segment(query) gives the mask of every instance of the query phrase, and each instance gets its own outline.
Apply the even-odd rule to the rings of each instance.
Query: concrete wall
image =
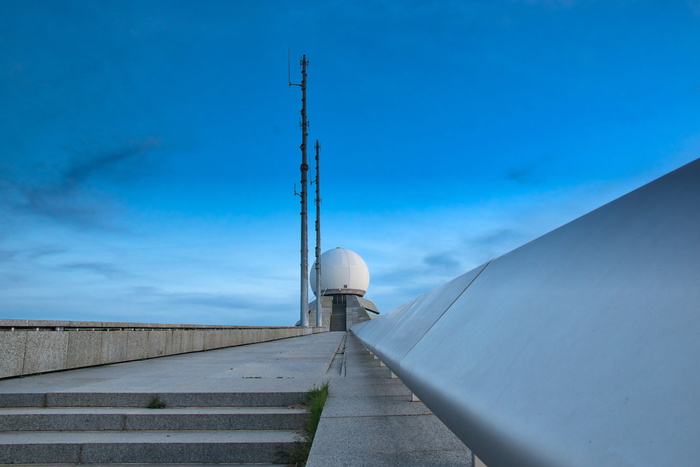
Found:
[[[0,378],[10,377],[128,361],[249,344],[305,335],[323,331],[323,329],[294,327],[243,327],[225,326],[217,327],[132,323],[113,323],[57,321],[0,320]]]
[[[362,305],[359,300],[360,297],[353,295],[348,295],[346,299],[346,329],[349,329],[356,324],[370,320],[367,310]]]
[[[328,331],[330,330],[330,319],[332,311],[332,296],[323,296],[321,301],[322,319],[322,325],[325,330]],[[315,325],[316,321],[317,301],[316,299],[309,304],[309,325]]]

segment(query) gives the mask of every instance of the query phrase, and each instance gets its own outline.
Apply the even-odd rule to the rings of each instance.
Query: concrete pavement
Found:
[[[17,394],[32,397],[49,394],[72,393],[97,394],[96,398],[112,394],[157,393],[241,393],[306,392],[323,377],[335,354],[335,351],[344,333],[323,333],[269,342],[215,350],[52,373],[28,377],[0,380],[0,394]]]
[[[410,391],[367,353],[351,333],[331,332],[224,349],[18,378],[0,380],[0,430],[0,455],[0,462],[52,462],[56,465],[78,462],[98,464],[175,462],[225,464],[262,461],[242,452],[240,460],[229,453],[256,440],[270,444],[290,443],[293,438],[288,426],[273,428],[272,419],[281,407],[288,412],[287,417],[298,417],[297,410],[287,407],[297,403],[307,390],[326,381],[330,382],[330,393],[309,459],[308,466],[401,465],[470,466],[470,452],[421,402],[410,402]],[[11,453],[35,452],[37,446],[47,446],[46,455],[18,459]],[[167,405],[165,409],[151,410],[143,408],[156,396]],[[130,443],[147,445],[130,453]],[[59,461],[56,453],[66,451],[66,461]]]
[[[271,464],[279,457],[278,452],[290,448],[306,414],[298,406],[307,391],[325,376],[345,333],[321,333],[313,335],[225,349],[60,372],[0,381],[0,464],[43,464],[54,465],[85,464],[100,465],[126,463],[139,465],[158,464]],[[163,402],[166,407],[155,410],[147,408],[151,402]]]
[[[471,453],[457,437],[421,402],[411,402],[411,391],[399,380],[390,378],[391,372],[370,354],[352,333],[348,333],[346,341],[338,352],[343,358],[337,358],[329,372],[330,391],[306,467],[354,466],[471,466]]]

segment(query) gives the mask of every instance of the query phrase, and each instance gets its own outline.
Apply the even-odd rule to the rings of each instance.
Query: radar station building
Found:
[[[321,262],[321,294],[317,293],[317,289],[315,269],[316,263],[311,267],[310,280],[312,290],[317,297],[320,295],[322,319],[323,326],[330,326],[330,331],[346,331],[359,322],[367,321],[379,315],[377,308],[370,300],[363,298],[369,285],[369,271],[365,262],[358,254],[350,250],[339,247],[323,253],[320,258]],[[309,323],[316,323],[317,304],[318,299],[309,304]]]

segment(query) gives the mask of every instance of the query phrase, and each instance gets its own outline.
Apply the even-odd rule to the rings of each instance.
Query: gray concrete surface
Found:
[[[118,398],[120,394],[161,393],[264,393],[305,392],[323,378],[344,333],[320,333],[311,335],[237,347],[137,361],[79,369],[20,378],[0,380],[0,395],[15,394],[30,397],[40,394],[55,395],[69,393],[97,394],[107,398],[109,393]]]
[[[291,442],[294,437],[280,430],[274,419],[282,411],[298,414],[298,409],[230,408],[237,406],[283,406],[296,403],[308,389],[327,381],[331,382],[331,389],[308,466],[397,465],[470,466],[470,452],[421,402],[410,402],[410,391],[365,351],[353,336],[338,332],[318,334],[245,346],[19,378],[0,380],[0,429],[0,463],[19,462],[82,462],[96,464],[166,462],[177,463],[200,462],[203,457],[213,463],[265,462],[275,446]],[[143,408],[156,393],[167,405],[166,409],[150,410]],[[263,440],[259,432],[235,432],[252,429],[268,431]],[[232,448],[232,444],[250,445]]]
[[[420,402],[411,402],[411,393],[400,380],[390,378],[391,373],[367,352],[352,333],[348,333],[346,342],[329,373],[330,390],[307,465],[309,467],[352,466],[471,466],[471,453],[457,437],[445,427],[443,423]]]
[[[129,361],[221,348],[307,335],[324,331],[324,328],[275,327],[242,327],[228,326],[214,327],[154,324],[114,323],[0,319],[0,378],[4,378]]]
[[[5,333],[0,340],[0,355],[2,355],[2,363],[0,363],[0,376],[5,375],[18,375],[22,374],[24,364],[26,349],[27,333]]]
[[[97,407],[45,408],[18,408],[0,409],[0,431],[109,431],[134,430],[297,430],[306,418],[308,412],[302,408],[278,407],[245,407],[216,407],[166,408],[160,409],[112,407],[104,408]]]
[[[17,458],[26,463],[46,463],[58,460],[68,463],[166,463],[197,462],[205,459],[207,463],[231,462],[248,463],[268,462],[273,459],[279,445],[291,443],[295,437],[294,432],[265,430],[261,431],[227,430],[210,431],[126,431],[117,433],[112,431],[96,432],[39,432],[34,434],[31,444],[27,443],[25,433],[7,433],[0,437],[0,463],[13,463]]]
[[[306,391],[324,379],[345,333],[321,333],[301,337],[245,346],[12,379],[0,380],[0,464],[16,463],[62,465],[78,463],[93,464],[132,463],[136,464],[165,463],[221,464],[226,463],[270,463],[278,457],[278,450],[290,448],[306,415],[298,406]],[[145,408],[156,395],[167,407],[157,410]]]

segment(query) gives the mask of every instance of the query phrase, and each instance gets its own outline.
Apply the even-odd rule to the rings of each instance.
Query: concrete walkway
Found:
[[[252,406],[284,405],[285,397],[294,398],[325,381],[330,381],[331,390],[309,459],[308,466],[399,466],[424,465],[439,466],[470,465],[470,452],[421,402],[410,402],[410,392],[398,379],[390,379],[390,372],[371,357],[351,333],[331,332],[224,349],[19,378],[0,380],[0,399],[6,407],[54,407],[57,414],[62,410],[77,413],[94,412],[98,419],[94,423],[105,423],[112,407],[144,407],[148,399],[138,402],[131,399],[160,394],[170,407],[200,407],[197,413],[213,409],[202,408],[202,401],[222,407],[236,406],[237,398],[247,395],[261,400]],[[26,435],[16,432],[4,434],[6,443],[13,443],[11,436],[21,438]],[[140,413],[128,413],[127,422],[136,422]],[[177,415],[178,423],[185,423],[185,414]],[[167,417],[169,409],[164,409],[158,416]],[[67,406],[92,408],[60,409]],[[229,437],[234,432],[228,431],[221,434]],[[58,437],[72,435],[54,432]],[[96,431],[92,436],[107,436]],[[89,429],[84,419],[80,424]]]
[[[63,467],[76,464],[106,465],[123,464],[142,465],[189,464],[226,466],[244,464],[270,464],[280,458],[280,450],[290,450],[306,415],[305,411],[297,407],[307,391],[324,378],[345,333],[324,333],[252,345],[19,378],[0,380],[0,464],[25,464]],[[166,407],[154,410],[146,408],[158,402]]]
[[[59,372],[20,378],[0,380],[0,394],[19,394],[32,395],[58,393],[179,393],[306,392],[324,377],[344,334],[343,332],[323,333],[268,342],[208,351]]]
[[[348,333],[346,341],[341,347],[342,359],[336,359],[329,373],[330,391],[313,445],[307,467],[354,466],[471,466],[471,453],[457,437],[421,402],[411,402],[411,393],[400,380],[390,378],[391,372],[371,356],[352,333]]]

